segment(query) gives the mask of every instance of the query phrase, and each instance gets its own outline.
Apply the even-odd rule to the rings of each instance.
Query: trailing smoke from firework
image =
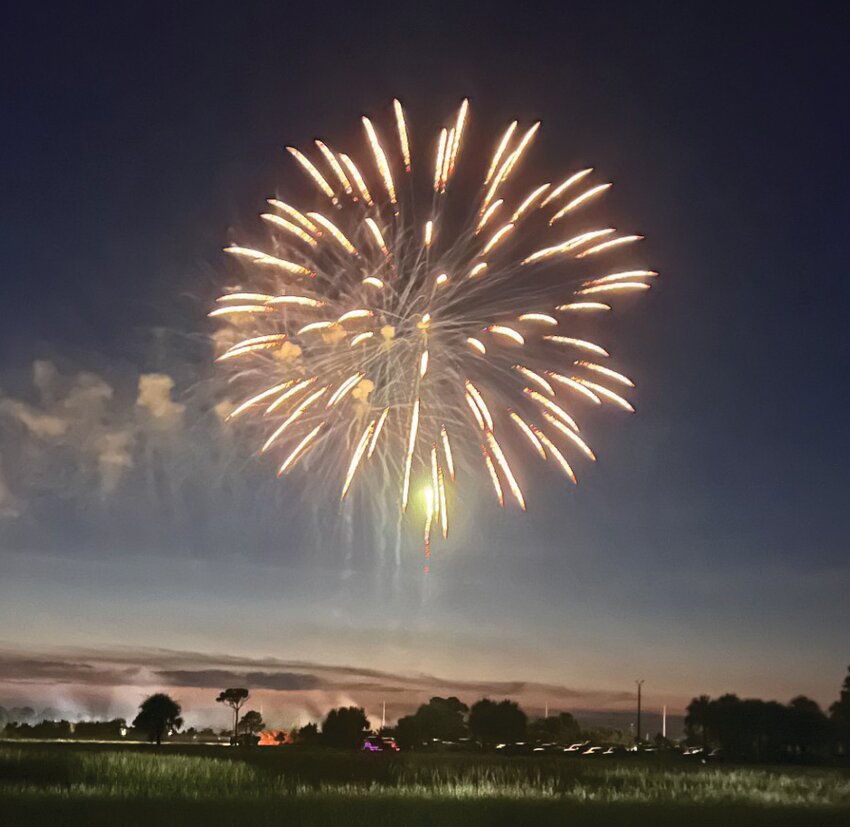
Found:
[[[447,207],[465,147],[469,109],[466,99],[422,160],[414,159],[405,111],[396,99],[391,137],[382,138],[369,118],[363,118],[368,154],[365,164],[317,139],[314,160],[292,146],[288,150],[317,189],[323,208],[301,209],[275,197],[262,217],[270,233],[263,250],[234,243],[225,250],[245,266],[240,287],[220,297],[210,315],[227,325],[216,335],[219,362],[242,397],[227,418],[250,420],[261,429],[260,453],[277,455],[279,477],[304,467],[324,482],[335,477],[344,500],[364,475],[391,485],[402,513],[410,509],[423,520],[426,558],[435,528],[448,537],[449,515],[462,474],[484,475],[502,507],[507,499],[523,510],[527,504],[516,470],[525,459],[551,461],[568,482],[575,483],[574,462],[596,459],[577,422],[582,414],[602,404],[633,412],[624,392],[635,386],[631,379],[608,366],[609,352],[575,331],[582,317],[606,314],[617,296],[647,290],[656,272],[631,265],[603,268],[601,262],[632,247],[642,236],[580,223],[584,210],[610,189],[610,183],[593,183],[593,169],[579,169],[558,182],[522,184],[517,175],[541,124],[521,130],[515,120],[495,142],[493,153],[480,170],[481,184],[458,220],[458,206]]]

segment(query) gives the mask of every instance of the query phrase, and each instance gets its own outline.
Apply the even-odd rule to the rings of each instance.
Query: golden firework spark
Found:
[[[300,208],[274,197],[260,217],[271,238],[255,245],[232,244],[225,248],[239,269],[238,286],[219,298],[209,315],[224,325],[215,356],[233,386],[245,392],[227,418],[256,424],[263,454],[280,451],[278,475],[288,474],[307,454],[302,473],[337,476],[346,503],[358,488],[393,480],[399,508],[420,520],[425,491],[425,543],[430,556],[432,525],[448,536],[449,509],[463,500],[451,493],[454,485],[475,474],[487,476],[502,508],[505,490],[522,510],[527,500],[520,486],[527,457],[550,463],[574,483],[573,458],[597,459],[579,429],[578,418],[601,407],[633,412],[635,407],[623,394],[635,387],[631,378],[605,364],[609,351],[594,340],[592,323],[621,296],[647,291],[658,274],[635,260],[637,236],[585,219],[606,209],[602,196],[612,184],[594,181],[593,168],[580,169],[554,184],[519,181],[519,173],[541,124],[512,123],[492,141],[482,140],[488,156],[474,175],[482,185],[472,197],[458,168],[481,158],[481,140],[472,136],[469,103],[465,98],[449,122],[420,144],[429,155],[421,165],[414,158],[407,114],[397,98],[384,125],[363,116],[366,142],[362,165],[318,139],[308,155],[292,146],[286,148],[315,187],[316,202]],[[597,269],[611,255],[615,267]]]

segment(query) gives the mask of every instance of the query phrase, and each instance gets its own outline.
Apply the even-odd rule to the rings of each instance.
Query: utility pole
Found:
[[[636,743],[640,743],[641,739],[641,702],[643,679],[635,680],[637,688],[637,705],[636,728]]]

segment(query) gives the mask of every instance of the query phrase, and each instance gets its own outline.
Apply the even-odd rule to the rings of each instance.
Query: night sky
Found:
[[[446,686],[472,700],[486,691],[563,709],[627,709],[634,678],[644,678],[647,703],[681,709],[695,694],[730,691],[784,700],[801,692],[829,704],[850,659],[850,564],[845,511],[850,480],[848,227],[847,15],[820,4],[774,4],[768,14],[741,4],[569,4],[461,9],[458,5],[241,3],[40,5],[8,11],[2,38],[2,318],[0,342],[0,701],[126,714],[151,687],[170,686],[188,707],[212,706],[213,689],[251,673],[265,690],[266,717],[290,720],[344,700],[365,703],[373,715],[385,696],[393,713]],[[222,246],[255,223],[266,197],[303,183],[283,147],[320,137],[359,147],[361,113],[389,124],[392,96],[404,100],[414,131],[435,130],[466,95],[471,99],[470,154],[489,155],[497,131],[513,118],[544,123],[528,165],[553,176],[591,164],[617,186],[606,198],[612,214],[648,237],[643,252],[662,278],[599,330],[638,383],[636,417],[602,416],[589,430],[600,457],[572,491],[545,475],[529,486],[530,513],[520,517],[471,496],[447,546],[439,544],[427,579],[415,536],[396,565],[386,532],[304,500],[295,481],[279,482],[215,422],[206,312],[223,276]]]

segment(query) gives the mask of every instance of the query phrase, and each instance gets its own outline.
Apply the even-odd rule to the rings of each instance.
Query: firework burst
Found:
[[[396,99],[393,118],[382,132],[365,116],[366,153],[358,162],[317,139],[312,159],[294,147],[287,148],[316,189],[312,206],[300,209],[275,197],[261,216],[270,234],[260,249],[235,243],[224,250],[241,263],[240,287],[221,296],[210,315],[227,325],[217,335],[218,359],[240,396],[228,419],[249,419],[261,428],[260,453],[276,456],[279,477],[307,465],[325,482],[335,477],[343,500],[367,474],[395,493],[401,512],[407,512],[414,486],[424,486],[425,549],[429,557],[433,527],[446,537],[458,470],[491,483],[499,505],[527,506],[517,470],[527,461],[550,461],[571,484],[576,482],[573,462],[596,459],[577,422],[589,410],[604,405],[633,412],[623,393],[635,384],[609,365],[609,351],[587,338],[588,318],[606,314],[618,296],[647,290],[656,273],[628,261],[620,267],[602,264],[612,256],[622,260],[642,237],[588,224],[585,216],[612,185],[593,182],[593,169],[579,169],[557,182],[523,184],[518,176],[540,124],[521,129],[515,121],[494,141],[493,154],[480,164],[478,186],[458,180],[470,112],[467,100],[417,162],[404,109]]]

